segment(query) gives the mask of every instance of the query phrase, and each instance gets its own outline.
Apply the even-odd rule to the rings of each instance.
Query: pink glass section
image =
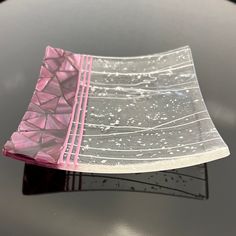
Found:
[[[78,67],[80,60],[80,55],[74,55],[59,49],[53,48],[48,46],[46,50],[36,87],[27,110],[19,125],[18,130],[12,134],[10,139],[4,146],[3,153],[8,156],[23,160],[30,163],[52,166],[56,166],[62,150],[68,130],[75,98],[78,76],[80,68]]]

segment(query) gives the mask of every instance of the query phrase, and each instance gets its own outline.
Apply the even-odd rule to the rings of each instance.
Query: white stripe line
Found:
[[[90,98],[93,99],[109,99],[120,100],[124,100],[135,99],[148,97],[160,94],[160,93],[171,92],[181,91],[186,90],[199,89],[198,85],[197,87],[187,87],[179,89],[169,89],[159,90],[153,91],[153,94],[144,95],[134,96],[132,98],[130,94],[126,95],[126,98],[125,96],[115,97],[108,97],[104,96],[106,97],[98,96],[89,96],[89,100]]]
[[[110,82],[106,83],[93,82],[90,84],[102,85],[106,85],[110,86],[108,85],[115,86],[132,86],[130,87],[134,86],[137,86],[143,84],[152,82],[157,80],[159,78],[155,77],[156,78],[152,80],[142,81],[138,83],[134,84],[125,84],[119,83],[121,84],[108,83]]]
[[[135,92],[157,92],[161,90],[162,90],[162,88],[176,87],[180,85],[190,84],[195,82],[197,81],[190,81],[192,82],[188,82],[174,85],[166,86],[162,86],[158,87],[160,86],[153,87],[151,88],[155,89],[155,90],[139,88],[131,88],[133,87],[128,88],[117,86],[116,88],[110,87],[106,87],[92,86],[89,87],[100,90],[114,90],[118,92],[134,91]],[[180,89],[184,89],[186,88],[182,88]]]
[[[176,146],[170,147],[165,148],[164,146],[161,148],[145,149],[117,149],[101,148],[90,147],[80,146],[88,150],[90,149],[91,150],[109,151],[112,152],[147,152],[151,151],[166,150],[172,149],[179,148],[186,146],[202,143],[202,141],[198,142],[192,143],[183,144],[182,146],[181,144]],[[208,140],[208,141],[211,140],[219,139],[219,137],[215,138],[213,138]],[[217,131],[213,131],[216,132],[217,134]]]
[[[162,69],[154,71],[148,72],[132,72],[128,73],[127,71],[127,73],[121,72],[108,72],[104,71],[102,72],[96,71],[92,71],[92,74],[103,74],[103,75],[107,74],[112,75],[110,74],[121,75],[127,75],[129,76],[134,75],[153,74],[160,73],[168,71],[170,72],[171,71],[176,70],[187,67],[192,66],[193,66],[193,63],[190,64],[189,64],[182,66],[178,67],[174,67],[172,66],[167,69]]]
[[[81,157],[88,157],[98,159],[104,159],[119,160],[117,161],[122,160],[139,161],[145,161],[145,160],[149,161],[156,160],[169,159],[174,160],[172,159],[176,159],[179,157],[173,157],[165,158],[167,157],[163,158],[162,157],[152,158],[122,158],[110,157],[98,156],[90,155],[80,154]],[[186,146],[193,145],[195,144],[199,144],[211,141],[217,140],[221,140],[221,138],[213,138],[215,139],[210,139],[199,142],[187,144],[183,145]],[[180,148],[184,146],[176,146],[178,147],[175,147],[165,148],[168,149]],[[164,150],[166,149],[162,149],[160,150]]]
[[[119,128],[117,129],[122,128],[127,128],[134,129],[145,130],[151,128],[149,127],[145,127],[129,126],[119,126],[107,125],[99,124],[85,123],[85,125],[89,126],[100,127],[104,127]],[[190,122],[178,125],[173,126],[165,127],[156,128],[155,130],[162,130],[175,128],[184,126],[190,124],[198,122],[204,120],[211,120],[211,118],[204,118],[196,120]],[[92,127],[87,127],[90,128]],[[75,123],[74,121],[73,123]],[[80,124],[79,122],[78,124]]]
[[[155,130],[155,129],[163,126],[167,124],[181,120],[191,116],[205,112],[207,112],[207,110],[202,110],[204,111],[201,111],[179,118],[166,122],[156,126],[148,128],[145,130],[132,131],[128,132],[123,132],[107,134],[90,135],[82,135],[85,137],[95,137],[100,136],[98,137],[107,136],[122,135],[127,134],[131,134],[143,132],[151,130]]]
[[[157,80],[158,79],[156,76],[156,79],[147,81],[143,81],[139,83],[133,84],[118,84],[104,83],[100,83],[94,82],[91,84],[99,85],[116,86],[123,88],[121,87],[123,86],[129,86],[131,89],[133,86],[137,86],[143,84],[150,84],[150,82],[153,82]],[[166,86],[164,85],[158,85],[155,87],[148,87],[151,88],[157,89],[160,88],[166,88],[179,86],[192,83],[197,82],[194,80],[192,81],[182,83],[174,84]],[[92,87],[104,89],[102,88],[109,88],[110,90],[110,87],[104,87],[90,86]]]

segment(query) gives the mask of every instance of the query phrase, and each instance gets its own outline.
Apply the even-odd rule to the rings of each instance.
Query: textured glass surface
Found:
[[[208,184],[207,165],[203,164],[190,167],[173,170],[146,173],[128,174],[98,174],[78,172],[79,173],[74,172],[52,169],[26,164],[25,166],[22,190],[25,195],[60,192],[95,191],[124,191],[163,194],[167,195],[198,199],[208,199]]]
[[[107,57],[76,54],[56,48],[47,47],[38,82],[29,107],[19,126],[18,131],[13,133],[11,140],[6,143],[3,151],[6,155],[40,165],[75,171],[101,173],[129,173],[146,172],[171,169],[200,164],[227,156],[229,152],[228,148],[217,131],[208,113],[200,91],[190,48],[186,46],[175,50],[151,55],[135,57]]]

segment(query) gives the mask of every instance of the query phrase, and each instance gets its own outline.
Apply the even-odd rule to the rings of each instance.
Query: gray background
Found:
[[[139,235],[171,236],[175,235],[186,236],[212,235],[217,236],[236,236],[235,214],[236,210],[235,196],[236,158],[235,160],[236,146],[234,142],[236,135],[236,101],[235,97],[236,81],[236,26],[236,5],[230,2],[222,0],[150,0],[144,1],[138,0],[116,1],[102,0],[98,1],[86,0],[51,1],[9,0],[0,4],[0,126],[1,136],[0,141],[1,147],[16,128],[30,100],[37,78],[45,47],[49,45],[76,52],[110,56],[132,56],[155,53],[176,48],[187,44],[191,46],[201,89],[211,116],[221,135],[229,146],[231,153],[231,157],[208,164],[209,170],[210,200],[203,201],[149,194],[116,192],[65,193],[30,196],[23,196],[21,192],[24,163],[6,158],[0,158],[0,235],[99,235],[126,236]]]

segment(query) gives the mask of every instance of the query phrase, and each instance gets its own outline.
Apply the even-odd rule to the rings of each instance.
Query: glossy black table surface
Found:
[[[72,173],[58,172],[27,166],[22,162],[0,156],[0,187],[1,191],[0,212],[0,235],[78,235],[85,236],[97,235],[130,236],[134,235],[167,236],[197,236],[201,235],[214,236],[236,236],[235,216],[236,208],[235,200],[236,196],[235,184],[236,174],[236,147],[234,143],[236,138],[236,42],[236,3],[224,0],[189,0],[111,1],[107,0],[95,1],[70,0],[66,1],[50,1],[8,0],[0,3],[0,128],[1,132],[0,141],[1,147],[16,128],[23,115],[31,97],[38,75],[45,47],[49,45],[80,53],[109,56],[135,56],[156,53],[187,45],[191,47],[201,89],[210,114],[218,130],[231,150],[231,157],[212,162],[198,169],[186,169],[180,173],[158,173],[158,177],[153,176],[137,177],[135,181],[117,177],[118,181],[106,176],[94,176],[91,184],[91,176],[76,175]],[[143,188],[139,191],[140,186],[146,184],[151,178],[160,178],[152,183],[151,193]],[[115,182],[106,188],[115,191],[103,191],[111,180]]]

